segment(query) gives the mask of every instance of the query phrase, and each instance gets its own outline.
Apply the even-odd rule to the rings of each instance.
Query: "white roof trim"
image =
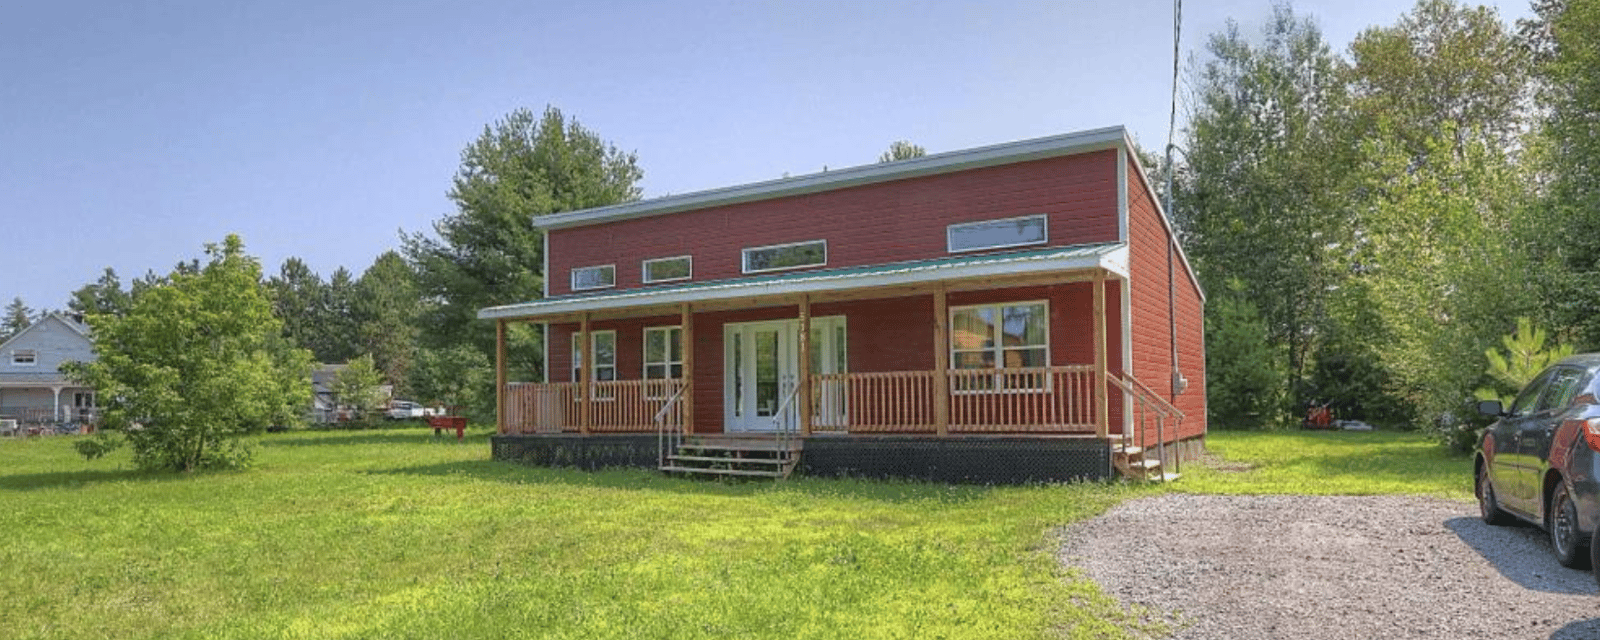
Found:
[[[545,229],[559,229],[826,191],[856,186],[1069,155],[1104,149],[1124,148],[1129,144],[1126,131],[1122,126],[1104,128],[930,155],[912,159],[833,170],[820,173],[658,198],[610,206],[533,217],[534,226]]]
[[[1124,278],[1128,277],[1126,244],[1115,243],[1102,245],[1069,247],[1057,251],[1019,256],[991,255],[974,257],[969,261],[926,263],[909,263],[900,268],[887,268],[865,272],[850,270],[842,272],[821,271],[775,280],[767,279],[737,280],[659,290],[644,289],[607,294],[559,298],[486,308],[478,312],[478,319],[500,319],[545,316],[693,302],[705,302],[753,296],[777,296],[936,282],[943,280],[968,279],[1102,268]]]
[[[1176,236],[1175,229],[1161,199],[1157,195],[1147,179],[1148,174],[1137,153],[1128,153],[1127,157],[1134,165],[1137,170],[1136,174],[1153,204],[1166,233],[1170,246],[1174,247],[1185,272],[1196,291],[1203,306],[1207,299],[1206,293],[1201,285],[1184,248]],[[1124,144],[1130,149],[1134,148],[1131,139]],[[1124,207],[1124,216],[1128,215],[1128,211]]]

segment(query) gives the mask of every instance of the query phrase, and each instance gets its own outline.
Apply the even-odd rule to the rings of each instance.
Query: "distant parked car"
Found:
[[[425,409],[421,404],[414,402],[402,400],[392,401],[387,412],[387,417],[393,420],[420,419],[424,417],[425,413]]]
[[[1501,526],[1519,519],[1544,528],[1550,535],[1553,550],[1560,564],[1577,569],[1600,565],[1600,499],[1600,383],[1600,353],[1571,356],[1539,373],[1506,408],[1498,401],[1480,402],[1479,412],[1499,418],[1481,435],[1475,457],[1475,490],[1484,522]]]

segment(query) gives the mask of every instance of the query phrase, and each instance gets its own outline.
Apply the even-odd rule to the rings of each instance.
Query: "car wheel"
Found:
[[[1566,567],[1578,569],[1587,569],[1590,565],[1590,554],[1584,552],[1585,540],[1578,526],[1578,518],[1576,508],[1564,483],[1560,483],[1556,487],[1550,501],[1550,508],[1548,512],[1550,535],[1553,549],[1560,564]]]
[[[1480,516],[1485,523],[1494,526],[1504,526],[1512,523],[1512,516],[1500,508],[1488,473],[1481,469],[1477,475],[1477,488],[1480,510]]]

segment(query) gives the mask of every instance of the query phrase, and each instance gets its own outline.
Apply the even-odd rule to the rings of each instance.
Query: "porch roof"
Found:
[[[928,260],[857,267],[816,270],[725,280],[572,295],[480,309],[478,319],[528,318],[588,312],[756,297],[773,297],[823,292],[923,284],[944,281],[1045,274],[1055,272],[1102,269],[1126,278],[1128,257],[1126,243],[1104,243],[1023,251],[947,257]]]

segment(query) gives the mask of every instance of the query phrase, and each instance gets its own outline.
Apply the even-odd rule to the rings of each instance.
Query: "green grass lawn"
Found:
[[[1134,619],[1092,585],[1058,568],[1053,556],[1057,527],[1092,516],[1122,500],[1166,489],[1101,483],[1026,487],[953,487],[921,483],[802,479],[779,483],[726,483],[670,479],[640,469],[588,473],[491,463],[483,431],[461,445],[415,428],[349,432],[297,432],[261,438],[254,468],[239,472],[153,475],[129,471],[126,450],[90,464],[74,454],[70,437],[0,441],[0,638],[1124,638]],[[1190,464],[1174,490],[1220,492],[1362,493],[1393,492],[1463,496],[1467,461],[1446,456],[1418,436],[1383,434],[1217,434],[1211,449],[1255,470],[1208,470]]]

